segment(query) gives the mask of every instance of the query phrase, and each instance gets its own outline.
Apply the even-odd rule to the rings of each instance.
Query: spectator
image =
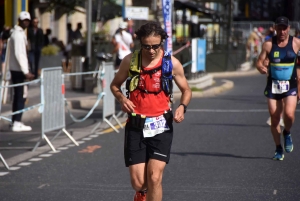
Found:
[[[44,35],[44,46],[46,46],[50,44],[51,38],[51,33],[52,33],[51,29],[47,28],[49,29],[46,29],[46,33]]]
[[[29,50],[29,61],[31,70],[33,73],[35,77],[33,78],[38,79],[39,63],[41,55],[41,50],[44,45],[43,43],[44,37],[43,30],[37,26],[39,22],[37,18],[33,18],[32,23],[32,27],[28,29]]]
[[[18,21],[18,25],[15,25],[11,32],[10,40],[7,45],[7,62],[10,69],[12,83],[15,84],[24,83],[25,79],[32,80],[34,77],[34,75],[30,73],[28,63],[27,48],[26,50],[27,42],[27,38],[25,33],[25,29],[29,26],[30,22],[30,15],[27,11],[22,11],[19,15]],[[14,91],[12,108],[12,112],[20,111],[20,110],[24,109],[27,94],[26,92],[27,86],[18,86],[14,87]],[[33,129],[29,126],[24,125],[21,121],[22,113],[12,115],[12,131],[15,132],[29,131]]]
[[[67,43],[64,49],[65,63],[66,66],[69,66],[69,61],[71,57],[72,44],[75,38],[74,35],[75,35],[73,29],[72,30],[72,25],[71,23],[67,23]]]
[[[258,32],[257,28],[254,28],[249,37],[248,38],[246,48],[246,61],[250,61],[252,57],[253,59],[258,53],[258,46],[260,39],[259,35],[256,33]]]
[[[266,41],[270,39],[271,38],[276,35],[275,29],[273,27],[269,27],[269,29],[264,40]]]
[[[80,39],[80,41],[83,37],[81,31],[82,27],[82,23],[77,23],[77,27],[74,33],[74,39],[76,40]]]
[[[129,49],[133,48],[134,44],[133,43],[132,35],[126,31],[127,27],[127,23],[125,22],[121,22],[119,26],[119,30],[121,30],[115,34],[112,40],[112,45],[113,43],[114,47],[112,54],[117,53],[115,63],[115,69],[118,69],[121,62],[123,58],[127,55],[131,53],[131,50]]]
[[[2,73],[3,75],[4,71],[5,61],[6,53],[7,45],[7,41],[10,36],[10,28],[11,27],[5,26],[0,38],[1,44],[0,55],[1,55],[2,71],[1,70],[0,74]]]

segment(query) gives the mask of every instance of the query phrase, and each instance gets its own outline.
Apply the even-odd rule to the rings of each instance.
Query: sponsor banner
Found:
[[[168,37],[165,42],[164,45],[165,51],[172,53],[172,19],[171,21],[172,13],[172,9],[173,5],[172,4],[172,0],[162,0],[163,15],[164,21],[164,26],[165,30],[167,33]]]

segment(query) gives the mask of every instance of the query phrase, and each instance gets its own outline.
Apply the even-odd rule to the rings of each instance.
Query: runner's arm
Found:
[[[256,64],[256,67],[258,71],[262,74],[267,74],[268,72],[268,67],[264,65],[265,61],[268,60],[268,55],[270,51],[272,43],[270,42],[272,41],[266,41],[265,43],[264,41],[261,52],[258,57]]]
[[[172,56],[173,72],[174,80],[181,92],[180,104],[188,105],[192,96],[192,93],[185,76],[182,64],[176,58]],[[174,114],[174,119],[176,123],[180,123],[184,118],[184,108],[183,106],[179,106],[176,110]]]
[[[130,55],[125,56],[120,65],[119,69],[110,85],[110,87],[111,91],[117,100],[121,105],[124,112],[133,112],[134,110],[135,105],[128,99],[123,94],[121,90],[121,85],[125,82],[128,77],[128,75],[132,54],[128,54]]]
[[[300,100],[300,68],[299,68],[300,66],[297,66],[297,65],[296,63],[297,76],[297,85],[298,93],[297,97],[298,95],[298,100]],[[300,39],[296,38],[294,38],[295,43],[296,47],[295,47],[297,55],[300,50]],[[297,57],[297,59],[299,59],[298,56]]]

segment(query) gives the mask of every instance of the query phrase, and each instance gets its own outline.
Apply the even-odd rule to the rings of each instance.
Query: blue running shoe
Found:
[[[289,135],[284,135],[284,148],[287,153],[289,153],[293,151],[293,144],[291,134],[287,134]]]
[[[273,160],[278,160],[282,161],[284,158],[283,150],[281,149],[279,149],[275,151],[275,156],[274,154]]]

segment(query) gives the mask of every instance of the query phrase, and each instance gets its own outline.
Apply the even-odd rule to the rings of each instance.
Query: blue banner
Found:
[[[198,39],[197,42],[197,72],[202,71],[206,71],[206,40],[202,39]]]
[[[165,51],[172,53],[172,19],[171,21],[172,13],[172,9],[173,5],[172,4],[172,0],[162,0],[162,6],[164,22],[164,28],[167,33],[168,37],[165,42],[164,45]]]

